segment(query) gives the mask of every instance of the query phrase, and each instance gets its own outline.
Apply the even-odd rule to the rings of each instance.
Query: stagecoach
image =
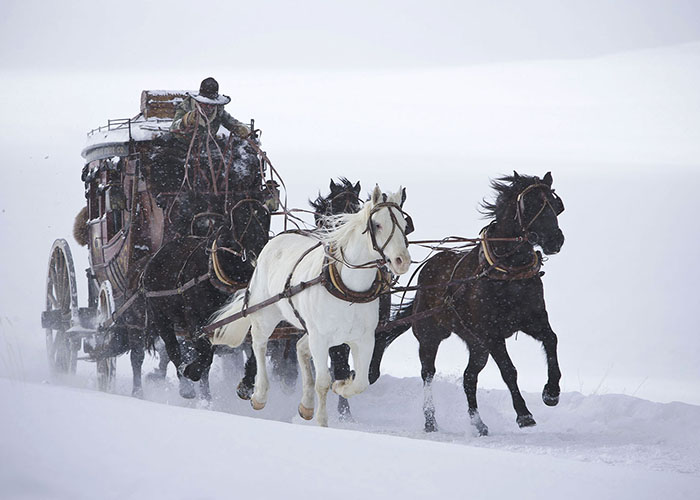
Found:
[[[76,221],[77,235],[88,248],[89,267],[85,272],[88,294],[87,306],[78,304],[77,281],[70,245],[65,239],[57,239],[51,247],[46,284],[46,305],[40,319],[45,330],[49,365],[55,373],[74,373],[79,359],[96,362],[98,386],[103,390],[109,389],[115,377],[115,356],[105,356],[105,346],[110,343],[125,343],[127,339],[114,338],[131,329],[145,329],[145,312],[140,304],[143,294],[139,281],[151,258],[165,245],[186,233],[207,235],[216,216],[208,212],[206,205],[222,200],[229,209],[239,198],[236,184],[229,190],[229,176],[233,179],[235,162],[244,154],[255,168],[254,181],[245,186],[246,196],[253,196],[274,210],[279,198],[273,170],[253,133],[243,143],[233,141],[233,134],[221,138],[222,149],[207,158],[179,158],[190,164],[164,181],[162,169],[171,167],[162,157],[173,152],[164,145],[176,106],[187,96],[184,91],[142,91],[140,113],[133,118],[109,120],[107,125],[90,131],[82,155],[85,163],[82,172],[86,201],[82,219]],[[198,199],[206,201],[196,217],[189,217],[185,225],[177,213],[185,211],[182,193],[198,191]],[[230,293],[245,283],[228,283],[215,265],[210,278]],[[279,336],[298,334],[294,330],[280,328]],[[225,187],[211,179],[225,177]],[[168,291],[173,294],[183,293],[178,289]],[[255,130],[251,119],[250,130]]]

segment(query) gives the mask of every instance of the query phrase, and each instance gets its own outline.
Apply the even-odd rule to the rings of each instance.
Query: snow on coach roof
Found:
[[[123,119],[109,120],[106,126],[99,127],[88,132],[86,145],[81,154],[88,163],[95,160],[115,156],[128,156],[128,145],[130,141],[149,141],[169,129],[176,106],[184,99],[189,91],[155,90],[144,90],[141,95],[141,112],[132,119]]]

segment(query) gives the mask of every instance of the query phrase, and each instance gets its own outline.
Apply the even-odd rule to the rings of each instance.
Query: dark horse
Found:
[[[208,339],[191,337],[208,320],[210,315],[223,305],[233,291],[246,286],[253,272],[257,256],[269,239],[270,213],[265,204],[257,155],[244,142],[230,137],[228,148],[216,148],[224,153],[224,162],[219,158],[219,166],[207,168],[198,167],[186,173],[192,181],[190,189],[180,193],[168,203],[179,209],[173,224],[180,224],[177,237],[162,247],[147,263],[141,279],[146,301],[146,331],[151,335],[158,335],[163,340],[169,357],[177,368],[178,376],[197,381],[208,375],[214,352]],[[192,346],[190,354],[184,353],[178,338],[189,338]],[[197,171],[200,176],[209,175],[198,187]],[[215,145],[209,145],[207,161],[211,162],[211,152]],[[218,174],[212,183],[210,172]],[[231,162],[230,168],[224,169],[227,160]]]
[[[517,383],[517,372],[506,350],[506,339],[520,330],[543,343],[548,365],[548,379],[542,394],[543,402],[551,407],[558,403],[560,391],[559,381],[561,376],[557,358],[557,337],[550,326],[544,300],[541,268],[541,254],[533,248],[538,245],[546,255],[558,253],[564,242],[564,236],[558,225],[558,216],[564,209],[563,202],[553,191],[551,172],[540,178],[514,174],[491,183],[498,195],[494,204],[483,202],[484,213],[494,220],[482,232],[482,242],[470,252],[441,252],[429,259],[418,275],[418,290],[413,301],[400,309],[395,320],[414,317],[387,332],[375,348],[369,380],[377,380],[382,353],[394,339],[411,327],[418,342],[424,388],[425,431],[437,431],[431,386],[435,371],[435,360],[440,343],[454,332],[466,342],[469,350],[469,361],[463,376],[463,386],[467,397],[470,419],[480,435],[488,435],[488,428],[481,420],[477,407],[476,392],[478,375],[492,355],[510,392],[520,427],[533,426],[535,422],[520,393]]]

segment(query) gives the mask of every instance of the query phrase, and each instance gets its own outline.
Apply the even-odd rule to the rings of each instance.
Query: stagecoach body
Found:
[[[98,383],[101,389],[107,389],[114,377],[115,359],[99,359],[92,355],[116,333],[111,327],[122,313],[131,308],[129,327],[143,326],[142,313],[131,306],[136,302],[139,277],[149,259],[164,245],[179,235],[166,214],[167,204],[157,197],[173,193],[155,193],[150,174],[155,141],[168,132],[176,107],[187,96],[184,91],[142,91],[141,112],[132,119],[109,120],[107,125],[90,131],[82,155],[85,161],[82,176],[85,186],[89,267],[86,271],[88,286],[88,307],[78,307],[76,279],[70,247],[65,239],[56,240],[50,252],[46,294],[46,308],[42,315],[42,326],[46,331],[47,352],[50,366],[55,372],[70,373],[75,371],[78,358],[97,361]],[[263,191],[267,188],[261,175],[259,188]],[[264,166],[261,161],[261,174]]]

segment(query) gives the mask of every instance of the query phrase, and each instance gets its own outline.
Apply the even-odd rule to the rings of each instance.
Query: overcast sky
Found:
[[[387,1],[355,0],[351,2],[311,1],[273,1],[181,2],[68,0],[64,2],[1,0],[0,5],[0,69],[101,70],[110,69],[251,68],[382,68],[443,66],[462,66],[477,63],[531,59],[588,57],[621,51],[661,46],[700,40],[700,2],[692,0],[598,0],[574,1],[555,0],[433,1]]]

